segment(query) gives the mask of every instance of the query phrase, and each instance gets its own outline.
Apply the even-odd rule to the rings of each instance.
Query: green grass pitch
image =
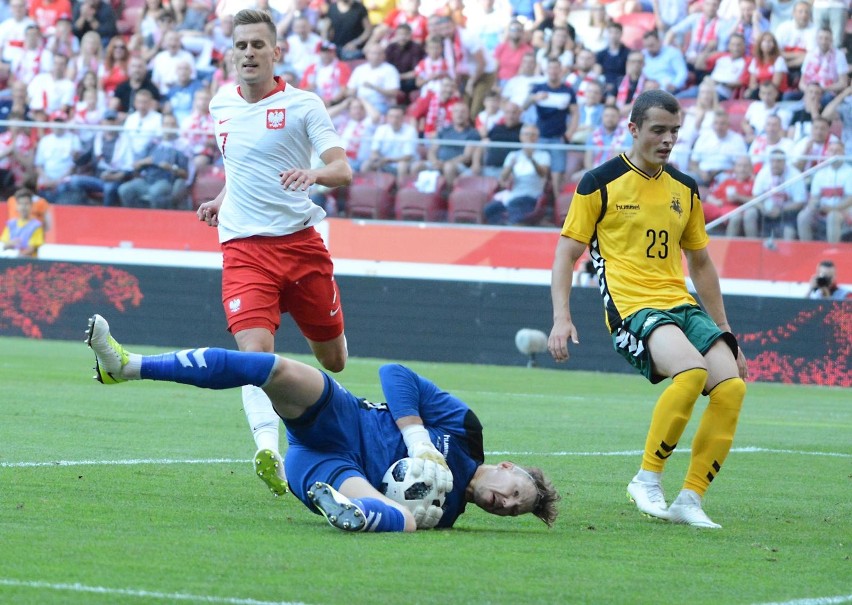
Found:
[[[409,365],[469,402],[485,425],[487,462],[508,459],[546,469],[564,496],[561,515],[552,531],[533,518],[495,518],[471,506],[453,530],[401,535],[350,535],[334,530],[289,495],[275,500],[253,474],[249,460],[254,450],[237,391],[216,392],[152,382],[106,387],[91,380],[92,356],[84,344],[2,338],[0,350],[0,603],[83,603],[90,604],[193,603],[346,605],[377,604],[677,603],[702,604],[807,603],[814,605],[852,601],[852,398],[849,390],[762,384],[750,385],[732,454],[707,496],[705,509],[724,529],[703,531],[644,518],[627,500],[625,486],[636,470],[652,406],[661,389],[636,376],[486,366],[415,363]],[[376,377],[379,360],[353,359],[338,379],[357,394],[382,401]],[[670,498],[678,491],[689,457],[681,452],[671,458],[664,482]],[[707,398],[701,398],[681,444],[688,445]]]

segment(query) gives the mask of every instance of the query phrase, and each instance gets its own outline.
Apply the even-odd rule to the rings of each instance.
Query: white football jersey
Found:
[[[219,90],[210,103],[210,112],[213,118],[217,143],[223,156],[226,179],[226,192],[218,217],[220,242],[257,235],[280,236],[296,232],[319,223],[325,216],[325,212],[311,201],[307,191],[287,191],[281,187],[279,173],[294,168],[310,169],[312,149],[319,155],[332,148],[343,146],[323,103],[317,95],[280,82],[278,88],[257,103],[249,103],[240,94],[237,85],[229,85]]]

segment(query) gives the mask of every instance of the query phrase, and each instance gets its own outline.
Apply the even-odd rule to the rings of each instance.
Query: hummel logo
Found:
[[[329,314],[332,318],[333,317],[340,311],[341,307],[339,306],[335,309],[330,311]]]
[[[219,125],[223,124],[231,120],[233,118],[228,118],[226,119],[220,119],[218,122]]]

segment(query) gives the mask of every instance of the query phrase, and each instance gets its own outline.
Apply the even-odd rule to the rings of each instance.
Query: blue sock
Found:
[[[376,498],[360,498],[351,500],[365,513],[367,524],[363,531],[374,532],[402,532],[405,528],[405,518],[402,512],[395,508]]]
[[[142,356],[140,375],[142,379],[174,382],[212,389],[226,389],[249,385],[261,386],[266,383],[275,364],[276,356],[270,353],[242,352],[218,348],[186,349],[159,355]]]

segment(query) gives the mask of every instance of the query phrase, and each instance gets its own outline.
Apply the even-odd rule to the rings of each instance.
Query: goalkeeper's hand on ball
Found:
[[[413,477],[422,481],[428,485],[434,487],[439,493],[446,494],[452,491],[453,485],[453,477],[444,459],[436,449],[433,453],[440,458],[440,462],[436,461],[432,456],[428,457],[412,455],[412,459],[411,472]]]
[[[423,465],[415,467],[414,473],[422,472],[422,480],[428,484],[433,485],[441,492],[445,494],[451,492],[453,485],[453,479],[445,458],[433,444],[426,428],[420,423],[408,425],[401,429],[402,435],[407,448],[409,457],[423,461]]]
[[[444,512],[442,508],[434,505],[422,506],[418,506],[413,512],[417,529],[432,529],[438,524]]]

